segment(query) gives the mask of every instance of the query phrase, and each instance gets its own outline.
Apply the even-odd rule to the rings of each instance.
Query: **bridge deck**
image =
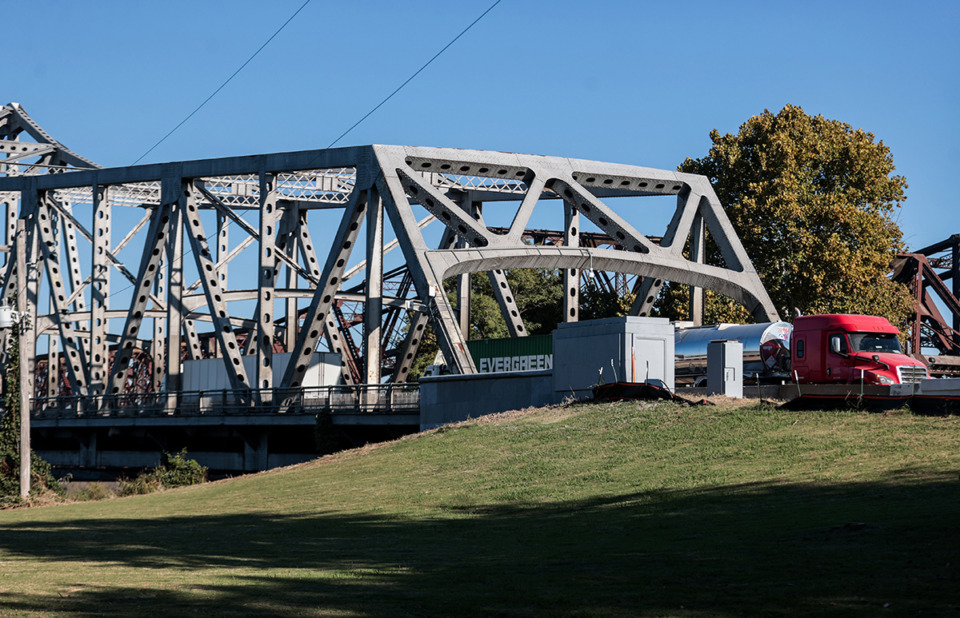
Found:
[[[392,385],[358,385],[248,391],[189,391],[177,393],[141,393],[118,396],[72,396],[32,399],[31,425],[36,428],[67,427],[147,426],[271,426],[314,425],[318,414],[328,413],[334,425],[417,425],[419,421],[419,386],[414,384]]]

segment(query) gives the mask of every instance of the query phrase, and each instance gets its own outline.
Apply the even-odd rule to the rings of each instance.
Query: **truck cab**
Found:
[[[887,385],[919,382],[927,377],[926,367],[919,361],[903,353],[898,340],[899,331],[885,318],[875,316],[833,314],[827,315],[800,316],[795,319],[791,349],[791,363],[797,381],[808,383],[855,383],[861,381],[865,384]]]

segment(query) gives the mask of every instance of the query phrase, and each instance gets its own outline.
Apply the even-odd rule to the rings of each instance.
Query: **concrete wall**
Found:
[[[81,469],[106,471],[129,470],[128,476],[135,475],[138,470],[158,466],[163,452],[177,453],[181,448],[188,448],[188,457],[215,471],[232,473],[256,471],[310,460],[317,457],[314,433],[316,422],[313,416],[301,415],[296,418],[301,424],[289,425],[228,425],[181,426],[169,424],[164,426],[134,425],[120,426],[35,428],[33,432],[34,445],[38,454],[53,465],[66,470]],[[359,432],[366,437],[370,432]]]
[[[420,431],[436,428],[442,425],[492,413],[560,402],[564,395],[554,391],[552,373],[548,371],[535,372],[523,372],[425,377],[420,379]]]
[[[486,414],[557,403],[569,398],[584,399],[592,396],[592,388],[597,382],[599,368],[604,366],[604,381],[614,382],[614,372],[620,381],[662,380],[672,391],[674,387],[674,329],[666,318],[625,317],[563,324],[553,334],[554,365],[551,371],[425,377],[420,380],[420,428],[424,430]]]

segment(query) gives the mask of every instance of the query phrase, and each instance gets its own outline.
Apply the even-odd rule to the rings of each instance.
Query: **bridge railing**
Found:
[[[38,419],[116,417],[165,416],[297,414],[314,415],[324,412],[334,414],[414,414],[419,412],[419,385],[412,383],[396,384],[368,384],[280,389],[187,391],[175,392],[127,393],[117,395],[63,396],[31,399],[31,416]]]

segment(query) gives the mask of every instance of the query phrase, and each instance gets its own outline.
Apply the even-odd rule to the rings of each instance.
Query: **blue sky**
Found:
[[[752,115],[790,103],[871,132],[891,148],[897,169],[909,182],[908,199],[897,216],[909,247],[918,248],[960,232],[960,217],[952,200],[954,174],[960,166],[960,35],[960,2],[665,2],[505,0],[387,104],[346,137],[338,145],[377,143],[474,148],[566,156],[672,169],[687,156],[701,157],[710,149],[709,131],[733,132]],[[5,60],[0,66],[3,103],[16,100],[57,140],[106,167],[132,164],[218,87],[304,2],[300,0],[210,2],[206,1],[36,1],[3,3]],[[144,163],[326,147],[492,4],[493,0],[336,2],[312,0],[284,31],[198,114],[144,159]]]

